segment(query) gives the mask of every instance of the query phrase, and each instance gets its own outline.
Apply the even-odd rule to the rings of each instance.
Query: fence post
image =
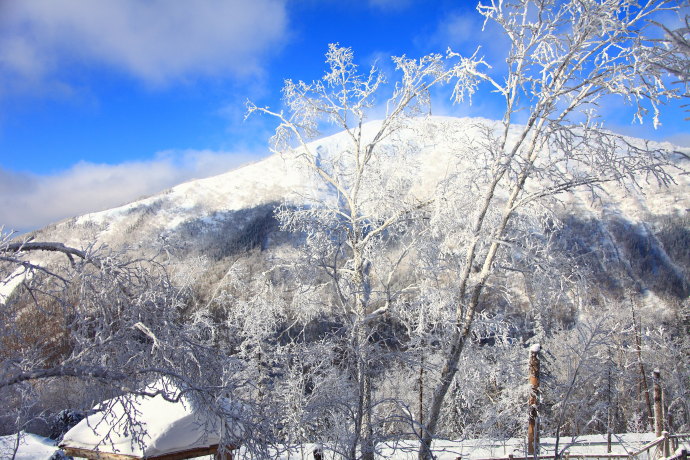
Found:
[[[661,437],[664,428],[663,425],[663,416],[662,397],[662,393],[660,381],[660,369],[654,369],[653,374],[654,409],[655,433],[657,437]]]
[[[666,431],[662,431],[662,436],[664,437],[663,446],[663,454],[665,458],[671,457],[670,456],[670,444],[669,433]]]
[[[539,447],[538,404],[539,400],[539,389],[540,367],[539,353],[541,348],[540,344],[534,344],[530,347],[529,354],[529,382],[530,390],[528,402],[528,408],[529,412],[528,421],[528,454],[537,456]]]

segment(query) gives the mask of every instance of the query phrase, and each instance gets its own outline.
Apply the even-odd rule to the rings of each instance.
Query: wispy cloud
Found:
[[[369,5],[377,9],[390,11],[391,10],[401,10],[408,7],[414,0],[369,0]]]
[[[440,46],[456,48],[463,45],[476,43],[481,33],[482,23],[482,17],[475,12],[463,13],[457,13],[450,14],[439,23],[435,31],[429,38],[429,41]]]
[[[109,66],[153,85],[165,84],[173,80],[199,76],[252,75],[261,70],[263,56],[273,48],[279,47],[287,32],[286,0],[197,0],[193,2],[157,0],[94,1],[90,0],[34,0],[33,1],[0,2],[0,70],[7,76],[30,81],[50,80],[51,73],[70,65],[89,65],[94,63]]]
[[[502,68],[505,64],[505,59],[511,43],[497,24],[489,21],[484,25],[484,17],[474,10],[457,10],[446,15],[429,34],[417,36],[415,40],[419,46],[445,50],[449,48],[464,55],[472,54],[479,48],[478,56],[483,57],[494,68]]]
[[[27,231],[69,217],[118,206],[145,196],[153,194],[185,181],[219,174],[260,158],[265,152],[258,153],[250,151],[230,152],[220,152],[205,150],[171,151],[160,152],[151,160],[112,165],[81,162],[67,170],[53,175],[40,175],[21,173],[0,169],[0,225],[6,230]]]

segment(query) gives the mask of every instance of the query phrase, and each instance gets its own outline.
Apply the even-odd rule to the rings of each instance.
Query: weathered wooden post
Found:
[[[663,450],[663,455],[666,459],[667,458],[671,456],[670,441],[670,436],[669,432],[663,430],[662,435],[664,437]]]
[[[534,344],[530,347],[529,354],[529,383],[530,389],[528,403],[529,416],[528,419],[528,454],[537,456],[539,448],[539,426],[538,413],[539,391],[540,366],[539,355],[541,348],[540,344]]]
[[[612,434],[610,428],[607,432],[607,453],[612,453]]]
[[[655,425],[655,434],[657,438],[661,436],[664,430],[662,396],[662,392],[660,378],[660,373],[659,369],[654,369],[653,374],[654,419]]]

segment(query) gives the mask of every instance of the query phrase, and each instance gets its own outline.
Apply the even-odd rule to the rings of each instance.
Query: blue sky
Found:
[[[468,52],[481,42],[489,56],[501,48],[502,42],[490,33],[482,34],[480,17],[474,10],[475,2],[436,0],[197,0],[188,2],[176,0],[0,0],[0,225],[23,232],[68,217],[123,204],[190,179],[214,175],[265,156],[273,121],[259,117],[244,121],[245,101],[279,107],[283,78],[310,80],[323,76],[326,46],[333,42],[352,47],[360,64],[377,62],[386,67],[392,54],[418,57],[430,52],[443,52],[449,47]],[[663,127],[655,132],[650,125],[630,125],[630,113],[612,110],[609,127],[626,133],[690,145],[689,125],[675,106],[662,117]],[[500,112],[488,100],[476,96],[474,106],[453,107],[447,100],[436,101],[435,113],[500,117]]]

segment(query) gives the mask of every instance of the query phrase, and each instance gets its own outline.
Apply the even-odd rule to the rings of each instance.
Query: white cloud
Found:
[[[46,77],[68,64],[79,65],[97,63],[121,70],[153,85],[164,84],[171,80],[197,76],[252,75],[261,70],[261,58],[273,48],[279,47],[287,32],[286,0],[138,0],[32,0],[0,3],[0,69],[21,78],[35,80]]]
[[[261,155],[249,151],[233,152],[218,152],[206,150],[160,151],[153,160],[114,165],[98,164],[82,162],[65,171],[52,175],[38,175],[14,172],[0,169],[0,226],[7,230],[27,231],[69,217],[118,206],[145,196],[151,195],[188,180],[207,177],[225,172],[246,163],[259,159]]]
[[[681,146],[682,147],[686,147],[690,148],[690,134],[686,133],[680,133],[669,136],[666,140],[667,140],[675,145]]]

